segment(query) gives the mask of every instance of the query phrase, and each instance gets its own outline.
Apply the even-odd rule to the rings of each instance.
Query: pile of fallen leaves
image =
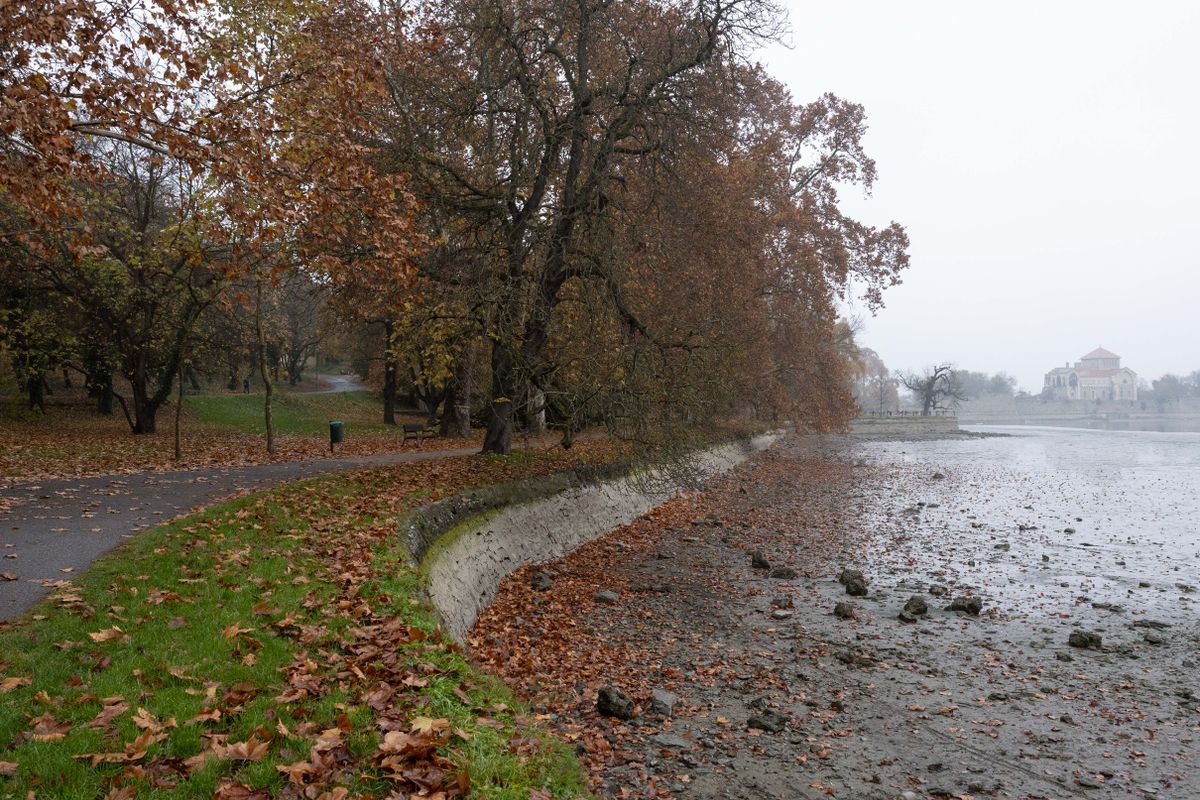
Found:
[[[586,442],[569,451],[550,449],[519,459],[465,457],[379,468],[281,488],[240,500],[144,534],[59,590],[22,622],[0,628],[0,792],[29,790],[39,797],[86,794],[88,785],[114,799],[149,791],[226,798],[289,797],[334,800],[350,796],[453,798],[469,792],[507,798],[505,781],[520,791],[568,786],[573,778],[492,680],[481,679],[455,645],[442,638],[430,613],[417,599],[417,578],[397,531],[397,520],[415,506],[476,486],[529,477],[614,458],[617,450],[606,442]]]

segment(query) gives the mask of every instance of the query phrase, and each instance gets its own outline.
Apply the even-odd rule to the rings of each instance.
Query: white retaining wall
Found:
[[[461,643],[481,612],[493,599],[503,578],[522,565],[555,560],[580,545],[625,524],[672,497],[682,486],[667,480],[643,481],[627,478],[571,489],[546,499],[506,508],[465,523],[451,533],[453,537],[431,549],[423,566],[427,577],[427,591],[447,631]],[[705,478],[723,473],[774,442],[779,435],[759,436],[747,444],[729,444],[708,451],[698,458]]]

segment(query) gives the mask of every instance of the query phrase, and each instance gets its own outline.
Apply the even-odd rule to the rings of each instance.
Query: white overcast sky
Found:
[[[1200,369],[1200,30],[1200,2],[1084,2],[1009,0],[1001,3],[919,0],[787,0],[793,48],[771,47],[759,57],[802,103],[827,90],[866,107],[870,129],[865,142],[881,173],[871,199],[848,190],[847,207],[863,220],[877,224],[896,219],[910,232],[912,264],[901,285],[886,293],[886,308],[868,321],[860,338],[894,368],[914,368],[945,360],[973,370],[1007,371],[1033,392],[1040,391],[1043,373],[1102,344],[1145,378]]]

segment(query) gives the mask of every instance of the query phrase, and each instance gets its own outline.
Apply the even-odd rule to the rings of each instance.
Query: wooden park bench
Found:
[[[436,431],[421,424],[403,424],[403,442],[411,439],[415,440],[419,449],[424,438],[432,438],[438,435]]]

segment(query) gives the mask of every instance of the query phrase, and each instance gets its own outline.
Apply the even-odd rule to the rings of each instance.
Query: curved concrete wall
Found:
[[[627,523],[670,498],[683,487],[683,483],[658,474],[650,479],[629,477],[566,489],[548,498],[512,506],[465,520],[429,548],[422,567],[427,579],[426,589],[445,629],[461,643],[480,613],[493,599],[503,578],[522,565],[554,560],[578,546]],[[726,445],[706,451],[698,459],[701,480],[725,472],[754,453],[769,447],[779,436],[774,434],[754,438],[751,442]]]

